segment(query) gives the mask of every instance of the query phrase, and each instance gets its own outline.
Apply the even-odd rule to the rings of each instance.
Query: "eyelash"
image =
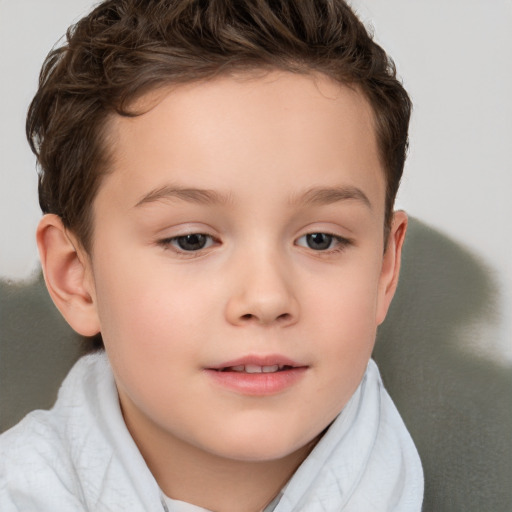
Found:
[[[158,241],[158,245],[162,246],[166,250],[173,250],[177,255],[185,257],[197,257],[202,255],[209,247],[220,242],[212,236],[204,233],[196,233],[192,232],[177,236],[166,238]],[[327,232],[318,231],[304,234],[295,241],[295,245],[309,249],[320,256],[338,253],[343,251],[354,244],[353,240],[349,239]],[[325,249],[317,249],[298,243],[302,239],[307,239],[316,235],[322,235],[329,238],[329,247]],[[188,237],[202,237],[206,238],[205,246],[190,250],[184,249],[178,245],[180,240],[186,239]],[[331,247],[334,241],[334,247]]]
[[[297,239],[296,244],[302,247],[308,248],[312,250],[319,255],[327,255],[341,252],[353,244],[353,240],[345,238],[335,234],[327,232],[317,231],[319,232],[315,232],[307,233],[303,235]],[[304,245],[298,244],[298,241],[304,238],[315,236],[316,235],[322,235],[326,236],[330,238],[330,246],[334,241],[335,243],[334,247],[330,247],[326,249],[316,250],[310,247]]]
[[[166,238],[158,241],[158,245],[162,246],[166,250],[174,250],[176,254],[180,256],[189,257],[194,257],[202,255],[205,249],[207,249],[217,242],[215,238],[210,235],[203,233],[196,232],[193,232],[173,237]],[[185,239],[188,237],[204,237],[208,240],[206,242],[207,246],[201,247],[196,250],[187,250],[182,248],[177,245],[181,239]]]

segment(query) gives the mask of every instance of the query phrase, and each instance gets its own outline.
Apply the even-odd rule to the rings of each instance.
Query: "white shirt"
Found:
[[[166,500],[129,433],[123,420],[114,379],[106,355],[100,353],[83,357],[75,365],[63,383],[55,406],[49,411],[34,411],[12,429],[0,436],[0,511],[5,512],[81,512],[156,511],[183,512],[188,509],[198,511],[191,505]],[[361,383],[349,402],[287,484],[275,506],[274,512],[420,512],[423,493],[423,474],[417,451],[391,399],[383,387],[375,362],[370,361]]]

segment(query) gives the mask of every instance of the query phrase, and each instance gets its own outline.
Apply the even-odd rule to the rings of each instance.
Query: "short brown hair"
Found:
[[[386,178],[386,230],[390,223],[394,201],[403,171],[408,141],[408,129],[411,107],[410,99],[397,77],[394,63],[372,39],[363,25],[343,0],[106,0],[68,30],[66,44],[49,52],[41,71],[38,90],[29,108],[26,127],[28,140],[39,162],[39,200],[43,212],[59,214],[66,226],[74,232],[85,249],[90,251],[92,240],[92,205],[103,175],[108,172],[108,135],[105,129],[109,116],[114,113],[126,116],[137,115],[129,109],[134,100],[154,88],[165,84],[193,82],[232,72],[256,69],[278,69],[301,73],[320,72],[341,83],[357,86],[372,106],[380,155]]]

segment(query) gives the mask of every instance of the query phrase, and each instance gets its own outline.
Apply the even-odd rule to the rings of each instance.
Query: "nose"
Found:
[[[259,252],[258,254],[254,253],[248,258],[242,258],[233,268],[230,294],[226,307],[226,317],[229,323],[239,326],[251,324],[289,326],[297,322],[299,315],[299,304],[296,296],[292,273],[289,266],[276,254]]]

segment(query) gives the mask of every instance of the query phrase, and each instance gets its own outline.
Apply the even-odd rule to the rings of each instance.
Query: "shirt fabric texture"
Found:
[[[20,423],[0,436],[0,511],[7,512],[75,512],[81,511],[110,512],[125,510],[132,512],[152,511],[173,512],[173,500],[165,498],[128,431],[122,416],[112,371],[104,352],[82,357],[75,365],[62,384],[55,406],[49,411],[35,411],[26,416]],[[348,403],[284,488],[272,512],[420,512],[423,495],[423,475],[420,460],[412,440],[390,397],[383,386],[376,364],[370,361],[361,383]]]

